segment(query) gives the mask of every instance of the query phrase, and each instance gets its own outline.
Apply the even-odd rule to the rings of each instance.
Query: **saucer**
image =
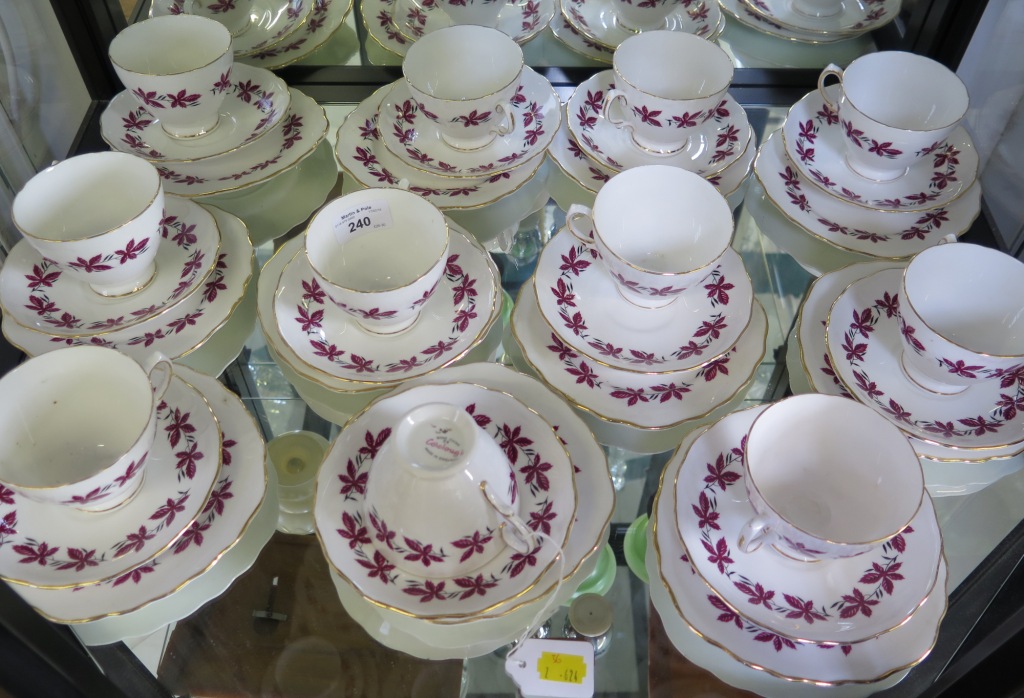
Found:
[[[275,293],[273,310],[278,333],[303,364],[306,372],[311,371],[344,381],[381,386],[394,384],[439,368],[461,357],[485,335],[495,319],[492,312],[498,293],[494,276],[484,256],[465,238],[453,230],[450,239],[450,251],[444,273],[435,291],[422,307],[418,320],[409,329],[394,335],[376,335],[361,328],[353,317],[332,303],[313,275],[305,255],[299,249],[283,270]]]
[[[2,322],[3,334],[11,343],[31,357],[62,347],[87,344],[111,347],[131,356],[142,363],[156,350],[173,359],[179,359],[198,349],[229,319],[241,300],[253,274],[254,255],[244,224],[238,219],[215,208],[211,209],[221,233],[221,248],[212,272],[196,293],[200,297],[196,307],[183,309],[173,306],[160,315],[123,329],[99,332],[83,337],[53,336],[23,327],[5,313]]]
[[[887,418],[906,433],[925,441],[958,448],[987,450],[1019,444],[1024,421],[1024,371],[975,385],[958,394],[941,396],[918,387],[906,377],[900,365],[900,359],[903,349],[896,310],[901,274],[900,268],[881,271],[851,284],[837,299],[829,312],[826,329],[826,343],[834,370],[848,392],[861,402]]]
[[[726,650],[732,661],[757,670],[753,673],[786,681],[770,687],[763,678],[757,683],[773,696],[801,695],[801,687],[812,683],[815,696],[827,686],[839,686],[828,691],[843,695],[843,684],[875,683],[918,663],[932,650],[947,604],[947,566],[941,557],[934,591],[903,625],[875,638],[851,645],[819,645],[795,642],[751,623],[732,611],[719,596],[711,592],[691,566],[676,531],[676,498],[673,483],[679,472],[682,458],[677,454],[665,469],[655,502],[648,548],[648,569],[650,573],[652,598],[671,638],[683,630],[693,631],[711,646]]]
[[[743,152],[753,135],[744,110],[728,93],[717,106],[701,116],[703,123],[691,136],[685,148],[673,154],[657,154],[640,148],[634,143],[628,130],[617,127],[600,115],[606,92],[614,88],[614,71],[607,70],[598,73],[579,85],[568,100],[566,107],[569,132],[587,155],[600,164],[618,171],[644,165],[654,164],[676,166],[704,176],[718,173],[734,162]]]
[[[324,109],[312,99],[292,87],[289,112],[278,125],[243,149],[194,162],[179,162],[157,166],[167,193],[190,197],[205,196],[230,191],[236,191],[263,182],[291,168],[313,153],[319,143],[326,135],[328,123]]]
[[[854,38],[861,33],[841,33],[827,34],[788,28],[781,25],[755,12],[746,0],[718,0],[723,13],[745,26],[772,37],[805,44],[830,44]]]
[[[807,33],[830,35],[853,35],[873,31],[896,19],[901,8],[901,0],[860,0],[856,2],[841,2],[839,13],[826,17],[816,17],[799,12],[792,7],[792,0],[742,0],[753,12],[784,28]]]
[[[586,58],[606,64],[612,64],[614,51],[595,42],[575,28],[561,11],[561,3],[556,0],[556,11],[549,24],[550,31],[561,43],[574,52]]]
[[[511,332],[527,363],[551,387],[562,394],[567,400],[601,418],[644,429],[663,429],[702,417],[720,404],[727,402],[745,385],[764,355],[767,323],[763,308],[755,299],[749,324],[730,352],[722,355],[700,368],[668,374],[646,374],[612,368],[589,360],[559,338],[545,321],[538,306],[532,278],[523,285],[512,314]]]
[[[413,28],[417,28],[423,35],[444,26],[450,26],[450,22],[444,14],[429,7],[414,7],[406,10],[398,0],[366,0],[361,6],[363,24],[371,38],[386,50],[403,57],[418,37]],[[501,11],[495,28],[509,36],[519,44],[524,44],[537,36],[547,25],[555,10],[553,0],[519,0],[508,3]]]
[[[585,153],[569,130],[568,118],[564,118],[548,150],[550,157],[565,174],[589,192],[596,194],[606,181],[619,172],[594,160]],[[756,140],[751,137],[741,155],[719,172],[704,177],[728,198],[738,191],[749,173],[757,152]],[[730,202],[734,209],[739,202]]]
[[[728,612],[788,639],[803,642],[849,645],[875,638],[900,626],[910,618],[933,591],[943,542],[931,501],[926,495],[915,517],[900,535],[871,552],[856,557],[799,564],[767,546],[748,554],[734,547],[746,522],[756,515],[744,490],[743,443],[754,419],[767,408],[765,404],[727,416],[698,437],[688,451],[679,451],[674,458],[683,460],[675,482],[675,524],[684,549],[700,580],[724,603]]]
[[[44,588],[63,588],[100,583],[127,573],[175,544],[199,514],[213,489],[220,462],[221,433],[207,400],[176,376],[157,409],[157,437],[147,457],[143,484],[131,500],[107,512],[87,512],[69,507],[40,504],[23,498],[0,484],[0,577],[9,582]]]
[[[379,552],[378,545],[401,546],[416,550],[415,540],[396,541],[394,533],[380,528],[374,516],[364,517],[366,479],[374,457],[404,414],[423,402],[424,386],[379,399],[351,420],[332,445],[318,475],[315,511],[316,530],[331,566],[378,607],[430,620],[466,618],[491,611],[511,600],[521,604],[521,597],[535,587],[555,562],[556,546],[565,546],[576,507],[576,494],[566,450],[550,426],[511,395],[471,384],[453,384],[429,386],[430,400],[443,393],[446,402],[464,407],[513,460],[513,470],[523,518],[533,530],[543,530],[552,540],[542,540],[528,553],[519,553],[510,547],[466,577],[432,580],[395,567]],[[547,489],[530,487],[537,474],[532,465],[539,462],[555,465],[543,473],[549,478]],[[460,553],[461,548],[453,545],[452,550],[428,551],[441,557]],[[565,467],[556,467],[560,459]]]
[[[196,292],[213,271],[221,242],[221,236],[214,218],[207,210],[187,200],[168,196],[161,225],[162,240],[141,239],[138,243],[140,248],[157,243],[156,270],[150,283],[139,292],[117,297],[106,297],[92,291],[84,282],[65,273],[53,262],[43,257],[23,240],[16,244],[0,272],[0,305],[6,314],[23,327],[56,337],[83,337],[91,334],[131,327],[176,309],[180,305],[193,309],[197,302]],[[103,262],[112,263],[118,259],[116,252]]]
[[[809,184],[808,180],[787,156],[780,133],[776,130],[762,145],[754,165],[755,175],[764,187],[769,199],[787,219],[811,236],[848,251],[877,258],[899,258],[911,256],[938,243],[948,234],[961,235],[968,230],[980,211],[981,186],[976,184],[964,195],[945,206],[924,211],[907,210],[899,212],[887,212],[866,208],[833,196]]]
[[[221,108],[217,126],[201,136],[190,138],[175,138],[166,133],[160,125],[159,110],[140,105],[136,97],[126,90],[116,95],[102,114],[100,121],[101,135],[110,148],[142,157],[152,162],[193,162],[225,154],[244,147],[269,131],[283,118],[290,106],[290,93],[285,82],[269,71],[241,64],[232,66],[230,80],[231,84]]]
[[[671,304],[658,308],[642,308],[623,298],[607,268],[570,232],[566,228],[551,238],[542,251],[536,267],[533,288],[542,317],[562,341],[593,362],[621,370],[651,374],[666,374],[700,368],[732,349],[750,322],[753,290],[741,258],[730,248],[702,281],[689,289],[673,293],[671,288],[665,289],[665,296],[676,296]]]
[[[624,28],[618,23],[613,4],[604,0],[564,0],[561,9],[564,15],[576,29],[599,45],[613,50],[626,39],[635,35],[635,31]],[[719,24],[720,11],[716,3],[711,0],[697,0],[697,2],[681,3],[670,13],[661,29],[689,33],[704,38],[711,38]]]
[[[250,12],[250,23],[236,35],[232,36],[232,47],[236,57],[243,57],[262,49],[266,49],[283,41],[305,21],[315,0],[253,0]],[[154,0],[150,13],[150,17],[185,14],[185,0]]]
[[[263,439],[252,417],[239,399],[216,380],[181,366],[174,366],[178,377],[195,388],[209,403],[222,431],[222,451],[220,468],[213,489],[200,514],[174,545],[142,565],[104,582],[87,586],[61,589],[43,589],[19,586],[15,588],[29,604],[51,621],[63,623],[82,623],[135,612],[176,593],[182,587],[195,581],[221,559],[245,534],[267,493],[267,472]]]
[[[957,127],[946,141],[935,143],[924,151],[927,155],[915,163],[905,174],[894,180],[882,182],[869,179],[854,172],[846,163],[846,140],[853,137],[866,148],[882,157],[886,156],[886,144],[879,144],[856,131],[850,136],[838,116],[827,104],[816,89],[809,93],[791,108],[782,130],[787,154],[790,159],[812,184],[833,196],[862,207],[883,211],[899,211],[932,209],[948,205],[966,192],[977,180],[979,158],[971,140],[964,127]],[[841,88],[835,85],[827,88],[832,99],[837,99]]]
[[[419,106],[411,95],[405,79],[396,81],[378,108],[378,132],[380,140],[389,152],[413,168],[438,175],[454,177],[476,177],[492,175],[512,169],[545,151],[560,126],[561,118],[561,104],[549,81],[526,66],[519,86],[511,101],[514,128],[508,135],[496,137],[488,146],[470,151],[456,150],[443,141],[438,126],[421,115]]]
[[[800,309],[793,341],[796,349],[796,363],[790,371],[792,375],[804,376],[808,384],[806,392],[810,391],[850,397],[834,371],[825,341],[825,324],[831,307],[837,298],[850,284],[887,269],[903,269],[905,265],[894,262],[869,262],[848,266],[829,273],[814,281],[809,288]],[[910,441],[918,455],[933,462],[970,462],[977,463],[1000,459],[1008,459],[1024,452],[1024,443],[979,451],[948,447],[910,437]],[[930,473],[926,467],[926,477]]]
[[[504,4],[498,16],[495,28],[509,36],[519,44],[524,44],[536,37],[555,16],[555,0],[517,0]],[[412,0],[406,4],[404,15],[401,10],[402,1],[395,5],[395,26],[403,36],[413,42],[434,31],[453,26],[453,22],[434,0]]]
[[[239,61],[255,66],[268,69],[278,69],[305,58],[327,43],[343,24],[352,6],[352,0],[306,0],[311,6],[305,23],[282,41],[269,48],[263,48],[248,55],[239,57]]]
[[[391,88],[388,84],[362,102],[346,118],[338,130],[335,152],[341,168],[366,187],[401,186],[405,179],[409,190],[420,195],[443,210],[470,209],[493,203],[515,192],[534,176],[544,160],[543,152],[513,169],[491,175],[472,178],[453,178],[421,171],[410,166],[389,152],[380,141],[380,134],[377,127],[379,106]]]

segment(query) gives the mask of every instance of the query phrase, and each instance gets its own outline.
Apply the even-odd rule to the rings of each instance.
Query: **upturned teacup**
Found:
[[[916,163],[934,153],[961,121],[969,106],[968,91],[956,74],[934,60],[906,52],[889,51],[870,54],[856,59],[845,70],[831,63],[818,78],[818,88],[828,107],[837,113],[845,138],[846,162],[853,172],[871,180],[888,181],[901,177]],[[835,101],[824,84],[829,77],[837,77],[842,85],[839,99]]]
[[[252,0],[186,0],[184,7],[185,14],[208,18],[218,22],[227,28],[232,37],[240,35],[249,28],[252,18],[251,14]]]
[[[399,568],[434,578],[448,578],[467,574],[495,558],[507,545],[501,531],[506,521],[521,525],[523,534],[530,538],[529,530],[519,517],[519,501],[509,484],[513,477],[511,466],[499,444],[480,428],[469,413],[461,407],[440,402],[427,402],[405,414],[374,458],[367,483],[365,507],[367,519],[373,516],[375,528],[395,532],[397,540],[414,539],[420,549],[443,551],[453,547],[453,541],[475,540],[479,549],[472,557],[454,555],[422,562],[422,557],[411,561],[388,545],[378,546],[384,556]],[[430,390],[428,386],[417,389],[429,399]]]
[[[954,394],[983,381],[1013,377],[1024,370],[1024,263],[998,250],[968,243],[952,242],[928,248],[914,257],[905,270],[900,284],[898,314],[902,345],[901,365],[907,376],[922,388],[941,394]]]
[[[754,552],[764,543],[772,544],[777,552],[804,562],[851,557],[874,549],[899,534],[917,514],[925,493],[923,473],[918,458],[907,437],[893,424],[864,405],[844,397],[816,394],[791,397],[769,406],[754,420],[744,444],[744,468],[746,492],[754,513],[739,534],[738,545],[745,552]]]
[[[734,70],[732,61],[726,52],[715,44],[691,34],[673,31],[648,31],[629,38],[619,45],[613,56],[614,88],[606,93],[602,114],[610,123],[629,132],[635,146],[656,154],[670,154],[686,148],[692,135],[705,123],[715,116],[732,81]]]
[[[697,174],[676,167],[650,165],[630,169],[613,176],[599,191],[593,209],[579,204],[571,205],[566,218],[567,228],[576,237],[595,250],[623,297],[640,307],[653,308],[669,305],[682,293],[706,277],[731,244],[734,225],[730,207],[722,195],[709,183]]]
[[[20,495],[43,504],[73,507],[88,511],[105,511],[127,501],[143,483],[147,459],[155,439],[157,406],[173,375],[169,360],[156,354],[145,369],[129,357],[109,348],[83,346],[59,349],[28,360],[0,378],[0,483]]]
[[[187,15],[170,15],[150,19],[130,25],[115,37],[109,46],[109,56],[118,77],[139,103],[158,119],[161,127],[171,136],[184,138],[201,136],[213,130],[218,125],[220,108],[231,85],[230,76],[234,58],[228,28],[216,21],[203,17]]]
[[[492,28],[472,25],[459,25],[438,30],[423,37],[410,47],[403,64],[403,72],[410,91],[424,115],[437,126],[441,138],[448,146],[460,150],[473,150],[486,147],[499,136],[508,135],[516,126],[511,102],[517,93],[524,64],[522,49],[504,33]]]
[[[314,275],[330,299],[366,330],[380,334],[396,333],[411,326],[437,287],[446,266],[449,246],[449,229],[444,215],[433,205],[418,195],[399,189],[367,189],[338,198],[325,205],[311,220],[305,232],[305,254]]]
[[[28,243],[44,257],[54,262],[69,275],[77,278],[102,296],[126,295],[146,287],[155,275],[155,259],[161,235],[161,224],[164,214],[164,192],[159,172],[150,162],[132,155],[108,151],[72,157],[43,170],[33,177],[16,196],[12,206],[12,219]]]

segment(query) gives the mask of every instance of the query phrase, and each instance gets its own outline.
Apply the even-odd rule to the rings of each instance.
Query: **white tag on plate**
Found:
[[[523,698],[591,698],[594,693],[594,650],[590,642],[584,641],[537,639],[527,639],[505,662],[505,671],[517,686]]]
[[[392,226],[392,217],[389,206],[386,201],[371,201],[348,210],[338,216],[334,223],[334,231],[339,241],[344,242],[346,237]]]

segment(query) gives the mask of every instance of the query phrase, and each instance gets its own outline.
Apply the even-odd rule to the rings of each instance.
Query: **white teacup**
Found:
[[[164,191],[158,170],[145,159],[124,153],[107,151],[72,157],[43,170],[32,178],[16,196],[12,208],[12,219],[32,247],[67,273],[79,279],[102,296],[121,296],[140,290],[148,285],[156,273],[155,259],[161,235],[161,221],[164,215]]]
[[[593,209],[577,203],[571,206],[566,217],[567,227],[573,235],[596,250],[621,294],[636,305],[653,308],[669,305],[684,291],[705,278],[730,245],[734,228],[731,210],[723,196],[709,183],[697,174],[675,167],[652,165],[629,169],[611,178],[597,195]]]
[[[724,99],[734,73],[734,66],[728,54],[716,44],[691,34],[673,31],[648,31],[626,39],[615,50],[613,61],[615,85],[606,95],[602,114],[609,122],[630,132],[634,145],[657,154],[669,154],[685,149],[693,133],[716,114],[716,109]]]
[[[248,29],[252,20],[251,12],[252,0],[187,0],[184,8],[185,14],[203,17],[217,21],[227,28],[232,37],[239,35]]]
[[[366,189],[335,199],[323,207],[311,220],[305,232],[305,254],[315,276],[333,302],[340,308],[354,317],[365,330],[381,334],[391,334],[408,328],[416,321],[423,306],[435,291],[446,266],[449,244],[449,229],[443,214],[433,205],[418,195],[399,189]]]
[[[161,126],[169,135],[184,138],[205,135],[218,125],[220,108],[231,85],[230,75],[233,59],[230,33],[225,26],[214,20],[190,15],[170,15],[150,19],[130,25],[115,37],[109,46],[109,56],[115,70],[124,85],[146,109],[158,119]]]
[[[465,561],[455,554],[445,559],[408,561],[403,554],[386,545],[378,546],[384,556],[401,569],[432,578],[448,578],[468,574],[493,559],[508,545],[503,533],[505,522],[511,523],[526,540],[532,540],[532,535],[519,515],[519,500],[510,489],[513,474],[510,463],[499,445],[477,425],[472,416],[461,407],[432,401],[415,408],[403,417],[373,460],[366,488],[366,518],[376,518],[375,528],[394,531],[398,541],[414,539],[418,545],[436,551],[452,549],[453,541],[478,540],[480,550]]]
[[[778,552],[802,561],[812,561],[850,557],[870,551],[900,533],[917,514],[925,493],[923,473],[918,458],[906,436],[893,424],[864,405],[844,397],[815,394],[791,397],[769,406],[754,421],[745,442],[744,460],[746,492],[756,515],[743,527],[737,544],[745,552],[752,552],[765,543],[772,543]]]
[[[28,360],[0,378],[0,482],[18,494],[41,503],[98,511],[109,510],[128,500],[143,483],[147,458],[156,436],[156,408],[173,375],[170,361],[157,354],[146,370],[129,357],[109,348],[83,346],[59,349]]]
[[[900,286],[898,312],[903,348],[901,364],[908,377],[924,389],[943,394],[957,393],[982,381],[1012,376],[1024,367],[1024,263],[998,250],[968,243],[954,242],[935,246],[915,255],[904,272]]]
[[[684,5],[683,0],[615,0],[613,7],[614,18],[616,23],[629,31],[636,32],[651,31],[665,28],[666,20],[672,12]]]
[[[933,153],[959,124],[970,104],[967,89],[955,73],[933,60],[910,53],[891,51],[869,54],[856,59],[844,70],[833,64],[825,68],[818,79],[818,89],[827,105],[837,113],[846,136],[846,162],[853,172],[874,181],[889,181],[904,175],[913,164]],[[826,79],[832,76],[839,78],[842,89],[838,102],[834,101],[825,87]]]
[[[411,93],[425,116],[436,124],[445,143],[458,150],[473,150],[488,146],[496,137],[509,134],[515,126],[511,102],[518,89],[524,64],[522,49],[504,33],[492,28],[470,25],[456,25],[428,34],[411,46],[403,63],[403,72]]]

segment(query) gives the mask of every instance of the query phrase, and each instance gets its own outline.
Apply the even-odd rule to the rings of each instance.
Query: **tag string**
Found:
[[[526,629],[515,641],[515,646],[506,658],[506,664],[510,663],[525,641],[532,636],[547,618],[562,586],[565,569],[564,551],[561,547],[552,537],[540,530],[535,530],[533,534],[555,548],[557,552],[558,571],[557,580],[554,590],[549,595],[541,609],[534,617],[531,623]],[[519,660],[518,667],[525,668],[527,663]]]

